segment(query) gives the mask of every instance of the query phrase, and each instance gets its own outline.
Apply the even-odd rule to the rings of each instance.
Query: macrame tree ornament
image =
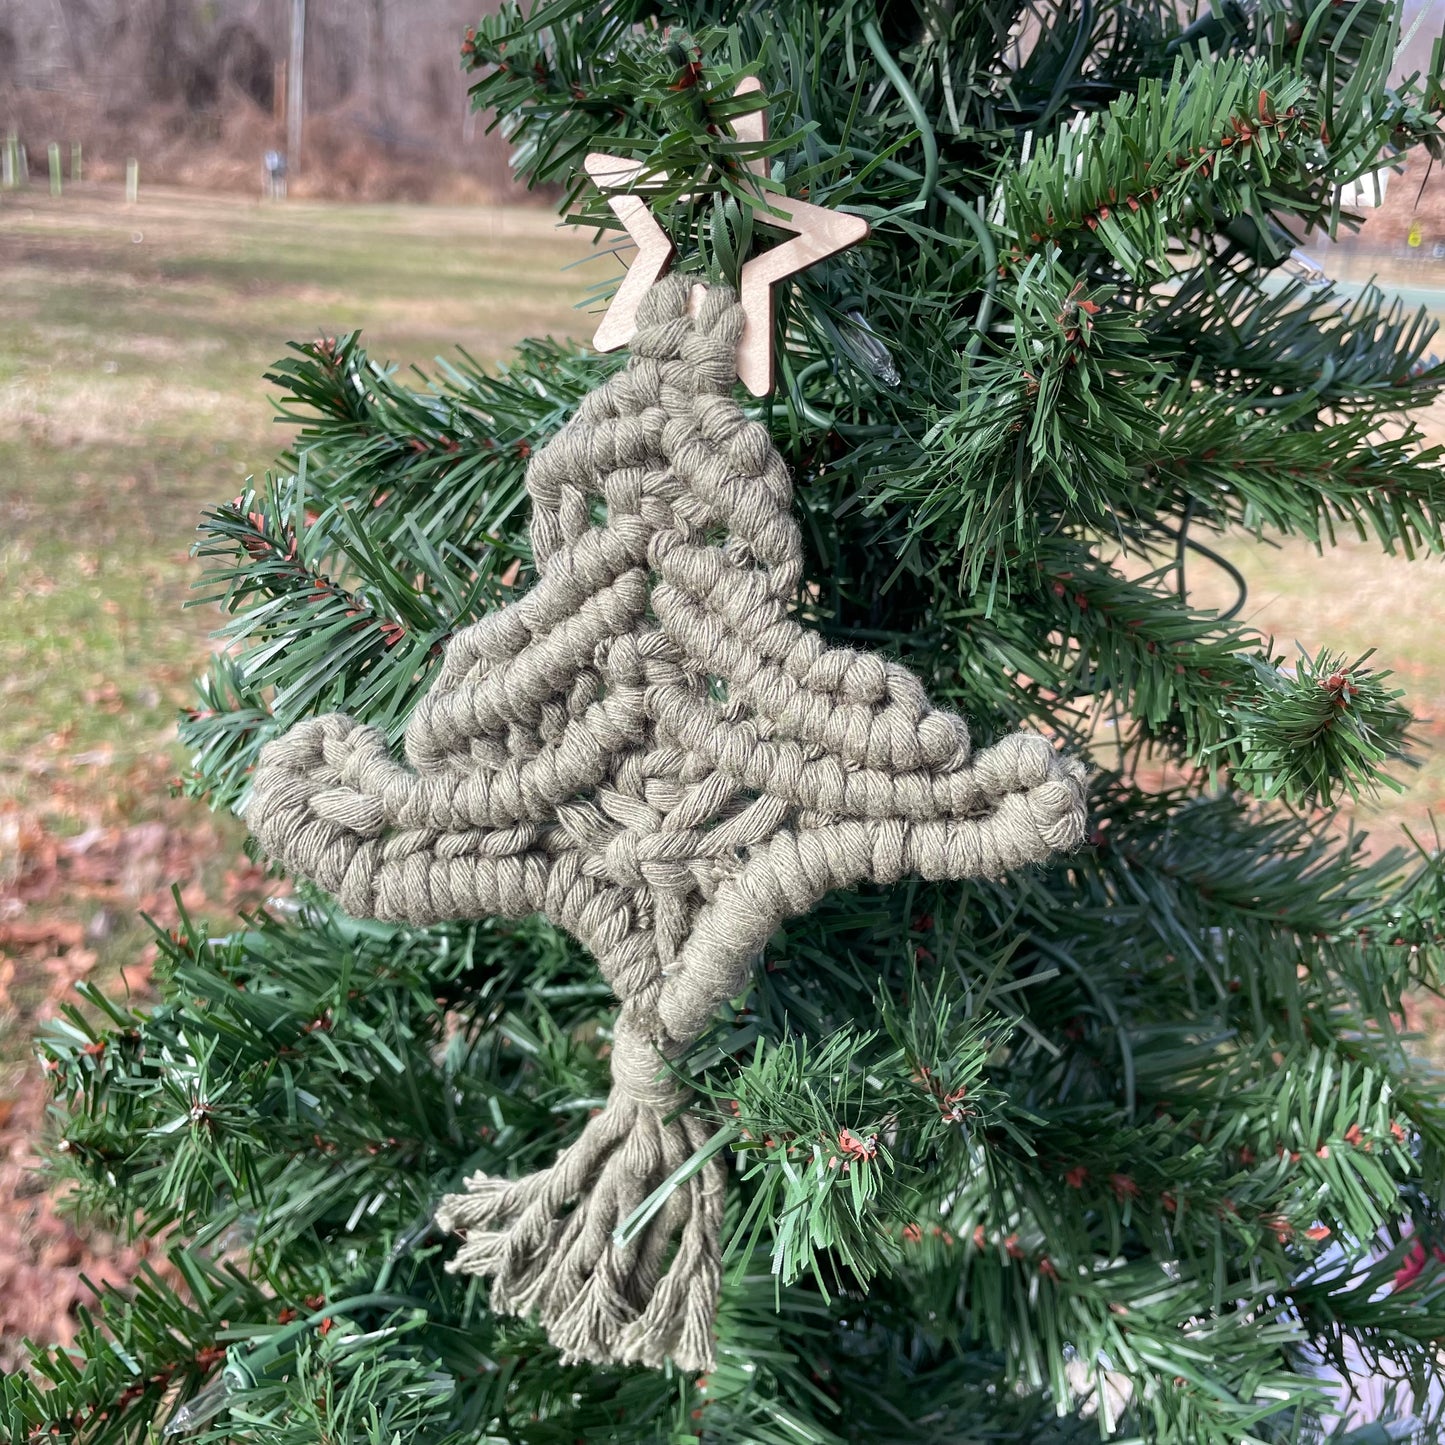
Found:
[[[640,298],[628,365],[583,399],[574,416],[528,465],[537,583],[527,596],[458,633],[405,731],[406,766],[394,759],[381,732],[336,714],[304,722],[262,750],[246,818],[267,852],[333,894],[351,915],[410,923],[541,913],[586,945],[618,999],[608,1104],[547,1170],[519,1179],[476,1174],[440,1207],[439,1224],[465,1237],[448,1268],[491,1278],[493,1309],[538,1318],[567,1360],[709,1369],[719,1282],[725,1167],[715,1158],[684,1181],[638,1235],[623,1243],[619,1227],[710,1138],[671,1065],[703,1031],[719,1006],[745,990],[755,958],[783,919],[808,911],[828,892],[862,883],[994,877],[1077,845],[1084,827],[1084,769],[1037,735],[1016,733],[975,754],[962,718],[931,706],[919,681],[898,663],[827,644],[795,619],[803,557],[788,471],[767,433],[733,401],[745,315],[729,289],[669,276]]]

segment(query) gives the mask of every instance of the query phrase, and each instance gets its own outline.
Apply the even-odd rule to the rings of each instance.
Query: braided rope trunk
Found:
[[[741,312],[728,289],[711,287],[691,309],[686,278],[661,281],[644,301],[628,367],[583,399],[572,421],[532,459],[527,476],[538,584],[527,596],[459,633],[406,731],[407,767],[392,758],[382,734],[336,714],[303,723],[263,750],[246,816],[268,852],[333,894],[351,915],[411,922],[542,913],[587,945],[619,1000],[609,1102],[550,1168],[520,1180],[475,1175],[440,1207],[439,1223],[466,1236],[449,1269],[491,1277],[494,1309],[539,1318],[567,1360],[711,1368],[725,1171],[714,1160],[678,1188],[638,1238],[621,1246],[615,1229],[708,1138],[667,1066],[703,1031],[717,1006],[744,990],[755,957],[782,919],[810,910],[827,892],[862,882],[995,876],[1077,845],[1084,827],[1085,770],[1036,735],[1017,733],[974,755],[963,719],[932,706],[912,673],[875,655],[830,647],[795,620],[803,557],[788,473],[768,434],[732,401]]]

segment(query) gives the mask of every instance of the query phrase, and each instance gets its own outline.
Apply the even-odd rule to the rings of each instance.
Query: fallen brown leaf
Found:
[[[75,921],[56,919],[23,920],[0,923],[0,948],[21,949],[41,947],[65,949],[78,947],[84,939],[84,927]]]

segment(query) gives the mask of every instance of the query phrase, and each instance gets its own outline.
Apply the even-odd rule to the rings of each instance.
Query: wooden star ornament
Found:
[[[774,287],[783,280],[867,238],[870,228],[864,218],[834,211],[793,198],[768,193],[768,210],[757,215],[760,222],[791,234],[793,238],[745,262],[740,275],[739,298],[746,319],[737,349],[737,370],[739,378],[754,396],[766,396],[774,387],[773,325]],[[622,348],[636,335],[638,309],[644,295],[667,270],[675,254],[674,245],[650,209],[644,197],[628,190],[641,177],[643,165],[624,157],[594,151],[585,158],[584,169],[601,191],[636,245],[638,253],[594,336],[594,346],[603,353]],[[766,140],[766,111],[759,111],[739,118],[733,128],[737,139],[750,142]],[[741,82],[734,93],[740,96],[761,91],[761,82],[751,76]],[[761,178],[767,165],[760,159],[749,162],[750,171]]]

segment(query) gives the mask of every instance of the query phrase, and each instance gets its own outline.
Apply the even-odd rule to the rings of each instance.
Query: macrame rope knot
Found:
[[[443,1228],[465,1234],[449,1269],[490,1277],[494,1309],[538,1318],[566,1360],[712,1368],[725,1173],[717,1159],[690,1174],[626,1244],[618,1234],[640,1205],[706,1145],[712,1129],[688,1110],[689,1093],[671,1067],[726,1000],[745,990],[755,960],[780,922],[859,882],[994,877],[1078,845],[1085,829],[1085,769],[1038,736],[1019,732],[975,752],[964,720],[931,704],[919,679],[886,657],[828,646],[796,620],[804,560],[788,471],[765,430],[732,400],[742,312],[726,287],[707,288],[692,307],[689,280],[669,277],[644,299],[629,365],[583,398],[570,422],[531,458],[527,475],[538,583],[527,595],[457,633],[406,729],[404,766],[379,731],[336,715],[305,721],[261,751],[246,817],[270,854],[332,893],[349,913],[423,926],[443,920],[542,913],[586,945],[621,1003],[611,1047],[610,1098],[548,1169],[517,1179],[475,1173],[438,1211]]]

